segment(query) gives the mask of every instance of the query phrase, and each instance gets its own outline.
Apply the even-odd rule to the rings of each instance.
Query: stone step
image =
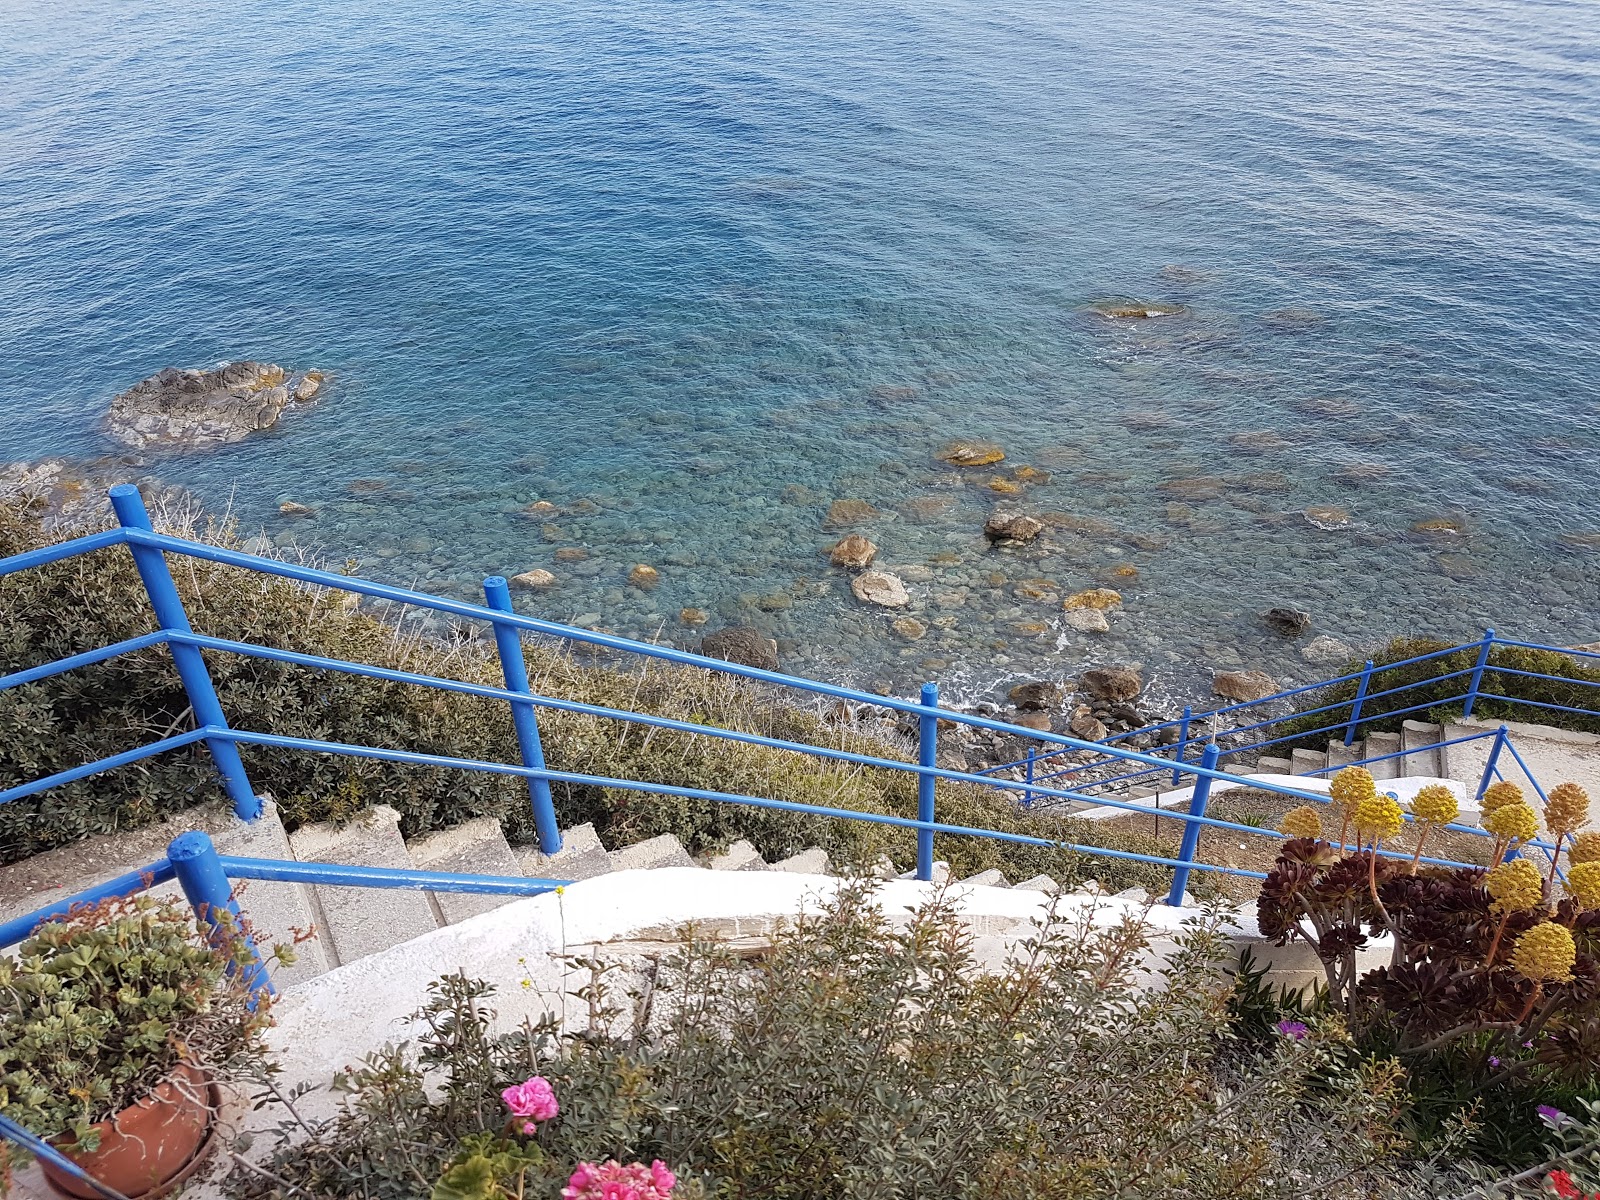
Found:
[[[975,874],[960,881],[964,885],[1005,888],[1009,885],[1002,871],[996,868],[992,868]]]
[[[513,852],[521,873],[527,877],[562,879],[577,881],[608,873],[614,869],[611,859],[591,823],[585,823],[562,832],[562,849],[552,856],[542,855],[536,843],[516,848]]]
[[[1263,756],[1258,760],[1256,771],[1261,774],[1293,774],[1293,764],[1290,759],[1271,756]]]
[[[1405,720],[1402,725],[1401,745],[1408,753],[1401,761],[1403,775],[1413,777],[1441,777],[1443,772],[1441,757],[1437,744],[1441,739],[1442,730],[1439,725],[1423,721]]]
[[[608,852],[612,869],[616,871],[673,867],[699,867],[677,838],[670,834],[663,834],[648,840]]]
[[[0,869],[0,920],[9,920],[164,858],[169,842],[181,833],[197,829],[210,833],[220,853],[244,857],[287,859],[293,858],[275,804],[265,796],[264,814],[254,823],[241,822],[226,805],[207,806],[186,811],[145,828],[92,836],[71,845],[39,854]],[[265,951],[275,944],[292,944],[298,934],[312,930],[316,922],[310,890],[299,884],[241,880],[235,884],[235,895]],[[296,963],[271,969],[272,980],[281,990],[325,971],[328,964],[321,939],[315,937],[296,946]],[[150,890],[152,896],[182,901],[181,888],[174,882]]]
[[[1059,884],[1050,875],[1042,874],[1014,885],[1014,890],[1033,891],[1043,892],[1048,895],[1055,895],[1061,890]]]
[[[1365,758],[1395,753],[1401,749],[1401,736],[1396,733],[1373,732],[1368,734],[1365,740]],[[1382,780],[1400,778],[1400,759],[1390,758],[1382,761],[1367,764],[1367,768],[1375,780]]]
[[[1327,766],[1338,769],[1357,761],[1362,755],[1363,745],[1359,740],[1346,747],[1342,738],[1331,738],[1327,743]],[[1329,771],[1329,779],[1335,772]]]
[[[831,871],[828,853],[820,847],[811,847],[771,865],[770,870],[775,871],[808,874],[827,874]]]
[[[704,864],[708,869],[724,871],[765,870],[767,866],[759,851],[747,840],[741,839],[731,843],[723,853],[704,857]]]
[[[1291,773],[1297,775],[1307,775],[1315,773],[1321,774],[1329,763],[1325,752],[1296,748],[1291,752]]]
[[[385,888],[342,887],[317,884],[310,888],[329,967],[339,966],[438,928],[440,923],[427,896],[420,891]],[[408,869],[414,865],[399,831],[399,813],[380,804],[340,829],[326,822],[304,826],[288,837],[293,856],[298,861]]]
[[[523,873],[506,840],[499,819],[482,816],[452,828],[430,834],[407,844],[412,861],[418,869],[463,874],[519,876]],[[427,892],[440,924],[454,924],[512,901],[517,897],[444,892]]]

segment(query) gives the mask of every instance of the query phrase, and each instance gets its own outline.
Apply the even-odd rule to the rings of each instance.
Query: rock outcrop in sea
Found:
[[[138,450],[194,451],[231,443],[275,425],[287,407],[313,402],[322,390],[324,376],[317,370],[294,374],[275,364],[241,360],[210,371],[166,368],[114,397],[106,415],[106,431],[117,440]]]

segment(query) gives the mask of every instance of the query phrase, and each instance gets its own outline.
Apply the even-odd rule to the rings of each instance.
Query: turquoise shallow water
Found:
[[[1600,18],[1593,3],[1135,2],[1108,8],[952,0],[862,8],[774,0],[391,4],[21,1],[0,14],[0,455],[104,453],[98,419],[112,393],[161,367],[252,357],[333,373],[326,402],[241,445],[152,467],[274,537],[298,537],[387,578],[469,595],[485,573],[549,567],[562,583],[528,604],[546,615],[696,643],[677,618],[684,605],[770,630],[790,667],[901,689],[933,676],[973,690],[1091,658],[1142,661],[1178,679],[1188,663],[1257,664],[1291,679],[1321,674],[1255,619],[1266,604],[1300,604],[1326,633],[1354,643],[1402,630],[1469,635],[1489,622],[1527,637],[1592,640],[1600,610],[1600,436]],[[823,514],[834,499],[867,500],[881,515],[858,523],[908,575],[926,638],[906,643],[826,565]],[[1051,476],[1011,502],[1074,517],[1030,551],[991,551],[981,536],[994,471],[953,472],[932,457],[950,436],[987,437]],[[1056,605],[1015,594],[1032,577],[1075,591],[1134,565],[1109,636],[1064,632]],[[1184,304],[1173,318],[1109,323],[1086,310],[1105,296]],[[1349,526],[1321,530],[1301,514],[1311,504],[1347,509]],[[1413,523],[1445,515],[1462,521],[1462,536],[1418,535]],[[290,524],[276,514],[286,498],[317,507],[316,519]],[[654,592],[626,583],[636,561],[662,571]],[[549,523],[518,514],[541,497],[564,511]]]

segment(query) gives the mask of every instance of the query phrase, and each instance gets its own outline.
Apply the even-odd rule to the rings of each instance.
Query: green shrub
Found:
[[[1140,977],[1147,932],[1137,920],[1097,927],[1092,918],[1045,919],[1020,954],[995,973],[976,969],[972,944],[946,897],[937,897],[897,927],[877,907],[866,884],[846,883],[818,914],[799,919],[754,963],[692,932],[645,975],[653,985],[622,997],[601,964],[589,963],[590,1026],[563,1034],[548,1025],[490,1038],[489,987],[456,976],[436,983],[417,1052],[391,1047],[339,1081],[341,1113],[326,1122],[288,1122],[272,1156],[229,1180],[239,1200],[361,1195],[376,1200],[424,1197],[461,1140],[484,1136],[505,1119],[493,1102],[500,1089],[536,1073],[553,1083],[562,1111],[534,1135],[550,1174],[529,1177],[527,1195],[551,1195],[576,1161],[662,1159],[684,1179],[684,1194],[805,1200],[905,1197],[1041,1200],[1338,1197],[1397,1198],[1448,1195],[1430,1163],[1401,1163],[1388,1127],[1399,1099],[1392,1067],[1349,1065],[1348,1045],[1334,1025],[1254,1049],[1229,1034],[1228,944],[1214,916],[1194,921],[1155,988]]]
[[[508,763],[519,761],[507,705],[497,701],[209,651],[208,665],[228,720],[238,729]],[[910,817],[917,808],[914,776],[598,717],[544,710],[539,721],[548,764],[558,770]],[[425,637],[387,611],[351,610],[341,596],[250,571],[174,556],[173,573],[195,629],[214,636],[477,683],[501,683],[491,644],[465,628]],[[190,728],[187,701],[166,649],[160,647],[0,693],[0,787],[10,787]],[[717,672],[645,662],[622,671],[531,639],[526,648],[532,687],[543,694],[901,761],[911,758],[889,725],[834,719],[795,704],[783,692]],[[377,802],[396,808],[407,838],[485,815],[500,819],[514,843],[533,840],[526,785],[514,777],[242,745],[241,753],[255,788],[275,795],[286,825],[348,817]],[[611,847],[670,832],[696,853],[747,837],[771,861],[819,844],[839,863],[867,863],[887,852],[903,870],[914,863],[914,834],[883,826],[628,790],[556,784],[552,789],[563,827],[591,821]],[[14,671],[148,632],[154,627],[130,554],[120,546],[0,579],[0,661]],[[208,752],[196,745],[0,806],[0,861],[11,862],[92,834],[133,828],[222,796]],[[1150,853],[1150,839],[1018,812],[1006,797],[969,786],[940,784],[937,813],[946,822]],[[1031,877],[1062,861],[1054,850],[966,837],[939,837],[935,849],[960,876],[997,866],[1014,879]],[[1080,858],[1068,868],[1067,885],[1092,876],[1112,887],[1164,888],[1167,872],[1135,863]],[[48,533],[38,514],[16,503],[0,503],[0,557],[83,532]],[[171,532],[237,545],[232,529],[179,522]]]
[[[1506,700],[1479,698],[1474,705],[1473,718],[1527,722],[1600,733],[1600,660],[1578,658],[1558,652],[1497,645],[1492,648],[1478,691],[1510,698]],[[1463,702],[1451,699],[1468,691],[1471,676],[1453,673],[1474,669],[1479,652],[1476,644],[1442,655],[1453,644],[1433,638],[1396,638],[1373,658],[1374,669],[1356,733],[1398,731],[1405,719],[1426,719],[1441,723],[1461,717]],[[1303,695],[1301,710],[1335,706],[1328,711],[1290,717],[1276,725],[1274,736],[1283,737],[1304,734],[1296,744],[1319,749],[1330,734],[1310,732],[1349,721],[1360,682],[1349,680]],[[1391,666],[1428,653],[1440,655],[1425,662]],[[1364,663],[1354,660],[1342,669],[1345,674],[1361,671]],[[1557,679],[1537,679],[1512,672],[1537,672]],[[1581,710],[1576,713],[1538,706],[1546,704]],[[1401,714],[1396,711],[1420,705],[1428,706]],[[1373,694],[1403,688],[1394,695]]]

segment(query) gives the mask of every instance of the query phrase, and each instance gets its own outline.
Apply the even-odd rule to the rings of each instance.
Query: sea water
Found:
[[[486,574],[551,569],[558,585],[518,599],[526,611],[694,647],[704,630],[751,623],[775,637],[787,668],[898,690],[934,678],[969,694],[1097,661],[1139,662],[1171,680],[1208,667],[1261,666],[1285,681],[1325,676],[1301,651],[1319,633],[1358,649],[1397,632],[1592,640],[1600,607],[1600,7],[1587,0],[1132,0],[1112,6],[988,0],[840,5],[811,0],[199,1],[12,0],[0,17],[0,454],[15,459],[107,453],[101,418],[110,395],[159,369],[251,357],[330,373],[322,402],[235,446],[130,468],[185,486],[272,541],[302,543],[381,578],[476,597]],[[906,580],[923,634],[856,600],[825,552],[845,532],[867,533]],[[1065,629],[1060,598],[1098,584],[1122,593],[1107,634]],[[996,506],[1052,515],[1052,529],[1030,547],[991,547],[981,530]],[[958,436],[997,442],[1005,460],[956,470],[935,455]],[[1306,608],[1315,627],[1298,641],[1272,634],[1257,615],[1272,604]],[[1114,320],[1094,310],[1105,299],[1182,306],[1176,315]],[[824,528],[831,503],[862,500],[876,513]],[[628,582],[640,562],[660,571],[653,590]],[[285,500],[315,508],[311,519],[280,516]]]

